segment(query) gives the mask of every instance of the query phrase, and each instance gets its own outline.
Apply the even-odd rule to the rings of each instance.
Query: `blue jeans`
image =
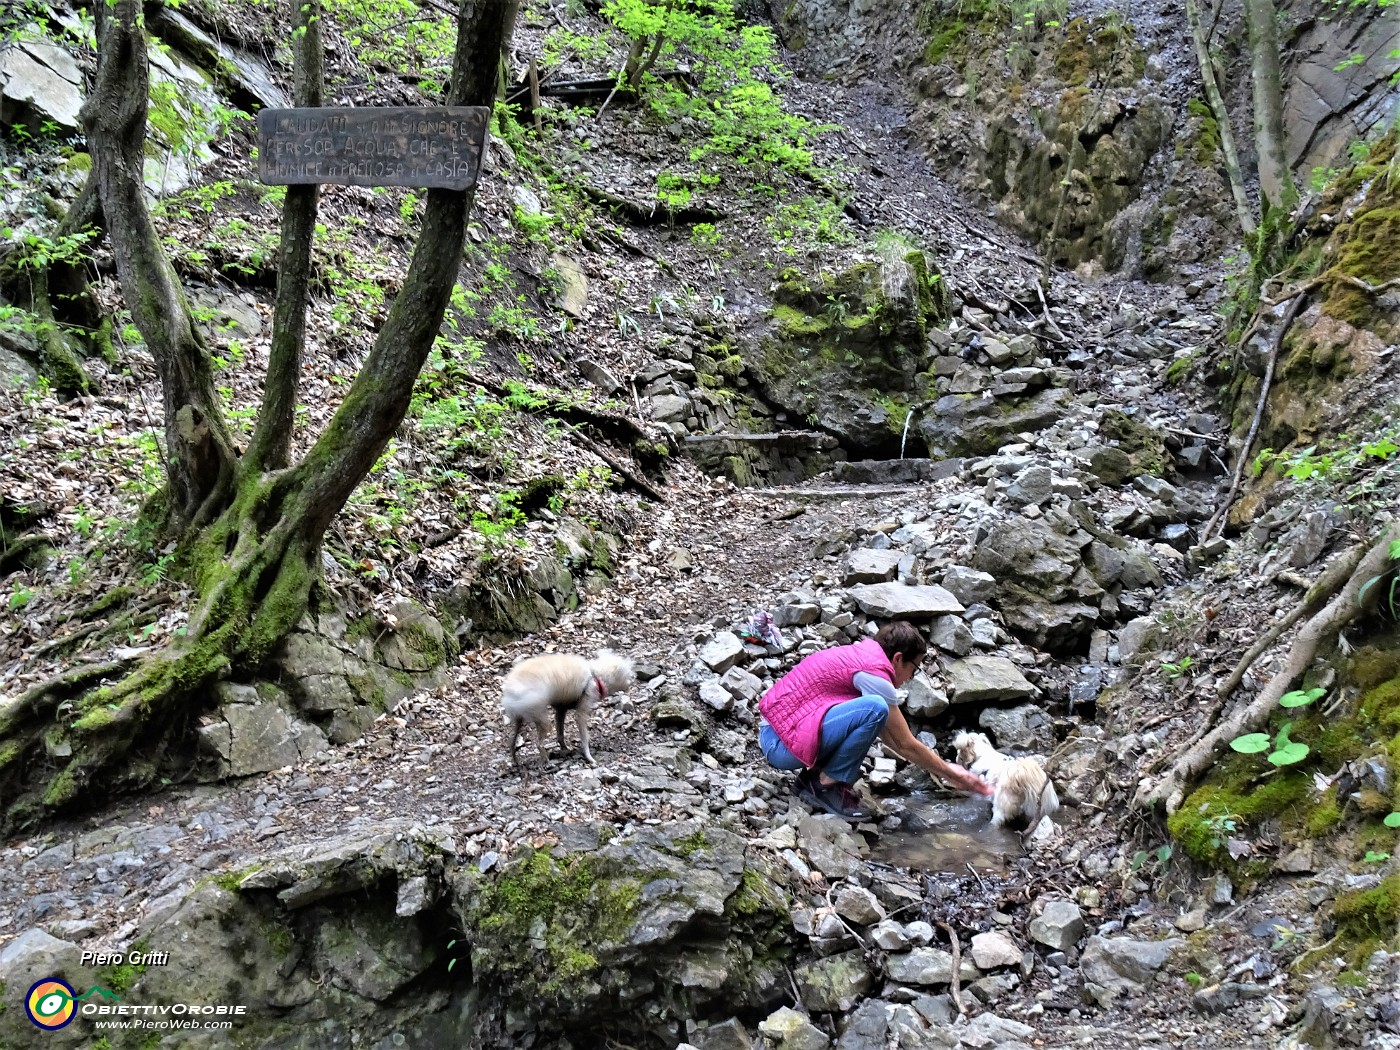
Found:
[[[839,782],[851,784],[858,779],[862,762],[872,743],[884,728],[889,712],[887,701],[879,696],[862,696],[835,706],[828,710],[822,719],[817,762],[812,768]],[[804,765],[782,742],[772,727],[765,722],[760,728],[759,745],[766,759],[773,768],[785,770],[801,769]]]

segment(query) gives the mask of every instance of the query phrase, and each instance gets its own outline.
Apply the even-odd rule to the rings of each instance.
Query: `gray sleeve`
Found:
[[[898,704],[895,688],[891,681],[882,677],[865,671],[859,671],[854,673],[852,681],[858,696],[880,696],[890,703]]]

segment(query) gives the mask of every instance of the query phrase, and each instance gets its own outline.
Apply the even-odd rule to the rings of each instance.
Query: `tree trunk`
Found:
[[[184,637],[115,684],[87,691],[95,672],[27,695],[0,712],[0,799],[10,804],[1,823],[13,827],[96,793],[145,782],[158,773],[155,759],[172,740],[187,739],[191,716],[211,685],[236,670],[253,671],[277,653],[284,639],[305,613],[318,572],[324,530],[378,458],[406,414],[414,384],[436,336],[460,267],[474,191],[433,190],[428,193],[423,225],[405,280],[367,359],[331,422],[301,464],[281,470],[243,470],[227,484],[224,507],[187,545],[198,600]],[[491,0],[460,0],[457,39],[446,105],[493,105],[500,58],[516,4]],[[127,219],[110,226],[116,251],[138,275],[135,290],[147,290],[148,269],[169,277],[157,241],[141,260],[143,228]],[[119,26],[102,39],[108,76],[117,61],[131,61],[133,28],[131,0],[119,0],[109,19]],[[117,111],[99,107],[90,123],[113,143],[119,138],[101,124],[120,115],[123,132],[144,127],[144,102]],[[169,295],[140,314],[162,336],[184,305],[171,278]],[[133,192],[139,201],[140,183],[114,161],[106,175],[113,195],[103,199],[126,207]],[[71,698],[75,722],[54,724],[60,702]],[[122,98],[104,94],[100,72],[97,96],[118,104]]]
[[[1256,225],[1245,190],[1242,172],[1234,140],[1230,117],[1220,92],[1209,50],[1208,37],[1202,25],[1198,0],[1186,0],[1186,10],[1206,98],[1218,126],[1222,153],[1241,229],[1246,236],[1254,235]]]
[[[235,454],[216,391],[207,346],[192,323],[182,290],[165,256],[146,204],[143,171],[147,135],[148,61],[139,0],[118,0],[93,5],[99,48],[97,80],[82,110],[101,204],[126,305],[155,360],[162,383],[169,525],[178,532],[210,522],[227,504],[234,476]]]
[[[304,348],[312,253],[318,208],[319,184],[287,186],[284,203],[279,248],[278,278],[268,370],[265,380],[263,401],[250,446],[242,464],[244,474],[287,467],[295,426],[295,413]],[[324,66],[320,0],[293,4],[295,85],[294,104],[298,107],[320,107],[323,101]]]
[[[1298,198],[1286,157],[1283,117],[1283,95],[1276,5],[1268,0],[1245,0],[1245,13],[1248,29],[1255,136],[1262,199],[1261,214],[1267,216],[1274,208],[1290,210]]]

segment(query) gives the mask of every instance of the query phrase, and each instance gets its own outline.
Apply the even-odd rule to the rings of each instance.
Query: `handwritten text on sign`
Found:
[[[325,108],[263,109],[258,116],[259,174],[264,184],[336,183],[340,185],[430,187],[464,190],[476,184],[490,111],[483,107],[329,107]]]

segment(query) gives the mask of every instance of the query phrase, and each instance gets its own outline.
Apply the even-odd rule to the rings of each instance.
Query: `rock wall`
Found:
[[[348,833],[319,847],[283,851],[242,872],[213,879],[153,902],[135,936],[140,952],[167,953],[177,964],[96,969],[81,965],[77,946],[36,929],[4,947],[0,976],[8,987],[27,987],[39,978],[60,976],[82,991],[97,983],[117,987],[121,1003],[237,1004],[247,1008],[230,1031],[183,1032],[181,1046],[319,1050],[354,1044],[435,1048],[602,1045],[606,1036],[648,1047],[673,1047],[683,1036],[686,1020],[729,1017],[737,1010],[766,1011],[786,990],[785,968],[791,955],[788,893],[760,852],[725,830],[691,825],[651,828],[611,841],[612,826],[574,826],[574,847],[520,851],[508,859],[459,857],[450,832],[397,820],[372,832]],[[0,1046],[28,1046],[33,1028],[19,1009],[0,1012]],[[89,1045],[92,1026],[86,1018],[50,1037],[55,1047]],[[149,1046],[147,1031],[110,1031],[112,1050]]]
[[[1070,3],[1064,13],[1041,11],[1023,21],[1015,6],[990,0],[775,0],[769,7],[785,42],[814,74],[854,76],[868,67],[898,76],[915,96],[909,128],[943,176],[994,202],[998,218],[1067,266],[1092,265],[1159,280],[1191,280],[1238,240],[1214,120],[1205,106],[1183,15],[1174,11]],[[1351,143],[1382,131],[1400,103],[1391,81],[1400,64],[1400,23],[1375,4],[1349,8],[1304,0],[1285,6],[1286,137],[1296,177],[1306,187],[1314,172],[1344,165]],[[1228,8],[1216,35],[1235,132],[1246,168],[1251,163],[1248,58],[1238,12]]]

